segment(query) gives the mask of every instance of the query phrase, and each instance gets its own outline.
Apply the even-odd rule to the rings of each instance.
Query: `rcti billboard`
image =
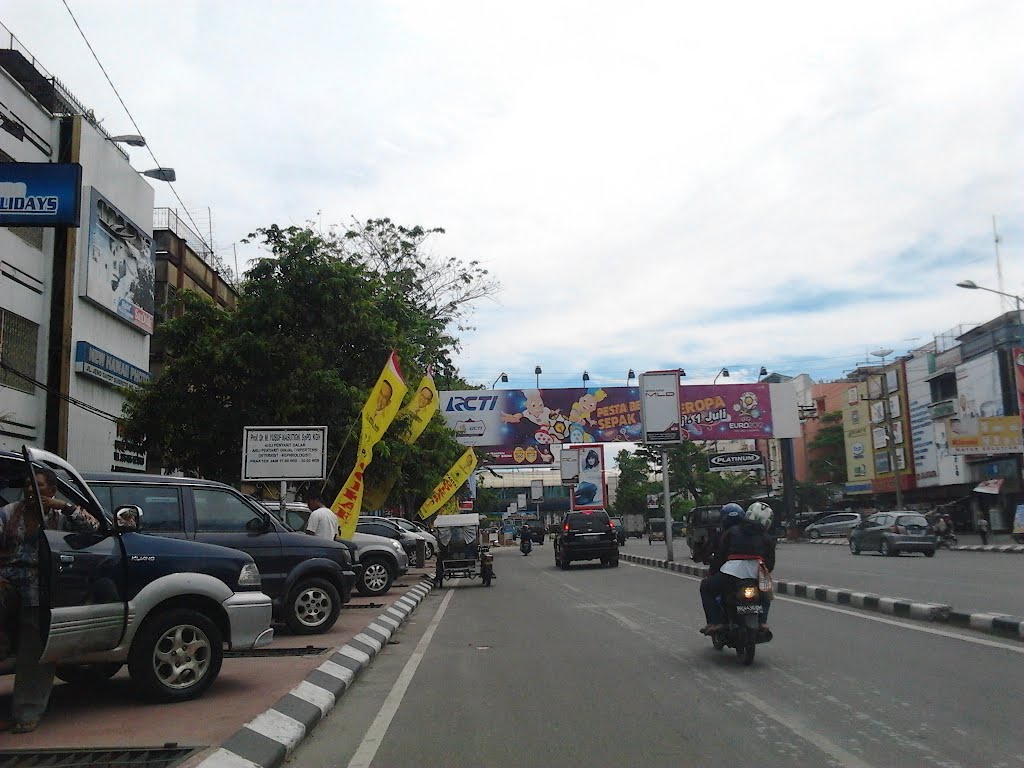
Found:
[[[440,393],[440,412],[462,445],[479,447],[500,464],[550,463],[553,459],[551,445],[576,443],[642,442],[641,396],[639,387],[448,391]],[[683,439],[706,440],[795,437],[800,435],[794,390],[790,384],[687,385],[680,387],[679,402]]]

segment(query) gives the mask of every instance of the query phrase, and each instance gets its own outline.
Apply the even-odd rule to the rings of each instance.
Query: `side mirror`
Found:
[[[143,511],[140,507],[132,505],[125,505],[117,508],[115,512],[115,528],[120,532],[136,532],[141,530],[141,523],[143,515]]]
[[[246,522],[246,530],[252,533],[260,533],[266,530],[267,526],[267,521],[261,517],[255,517]]]

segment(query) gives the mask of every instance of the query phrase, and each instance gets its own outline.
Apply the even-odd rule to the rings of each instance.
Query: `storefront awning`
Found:
[[[989,494],[998,494],[1005,480],[1001,478],[996,478],[983,481],[973,488],[974,492]]]

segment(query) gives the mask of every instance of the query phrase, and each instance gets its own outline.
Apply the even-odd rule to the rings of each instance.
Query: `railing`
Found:
[[[214,255],[202,237],[197,234],[193,229],[180,218],[174,209],[164,207],[154,209],[153,216],[153,230],[164,229],[170,231],[182,240],[186,241],[195,253],[209,262]]]

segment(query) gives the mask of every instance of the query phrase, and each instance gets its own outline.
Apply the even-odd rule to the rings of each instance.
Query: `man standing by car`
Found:
[[[73,504],[63,502],[56,498],[57,478],[52,470],[40,468],[35,471],[35,483],[40,491],[38,501],[32,480],[27,480],[22,500],[5,506],[0,511],[0,579],[10,584],[17,614],[15,625],[17,644],[15,682],[12,700],[13,733],[25,733],[35,730],[47,706],[53,683],[55,663],[42,664],[44,607],[41,598],[41,532],[46,529],[91,531],[99,528],[99,523],[92,515]]]
[[[334,513],[328,508],[324,506],[318,492],[313,492],[307,495],[307,505],[311,512],[306,524],[305,530],[307,534],[330,540],[334,540],[338,533],[338,520]]]

